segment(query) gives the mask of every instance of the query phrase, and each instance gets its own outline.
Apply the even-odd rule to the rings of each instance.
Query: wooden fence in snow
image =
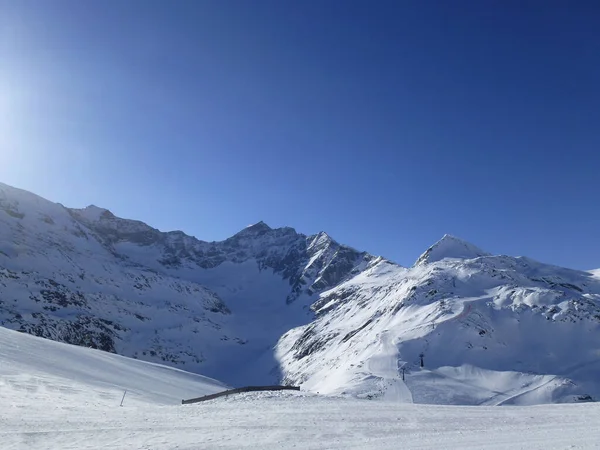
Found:
[[[282,386],[276,385],[274,386],[250,386],[232,389],[213,394],[208,395],[196,398],[186,400],[182,400],[182,404],[187,404],[196,403],[204,401],[210,400],[224,396],[240,393],[260,391],[269,391],[292,390],[298,391],[301,389],[299,387],[291,386]]]

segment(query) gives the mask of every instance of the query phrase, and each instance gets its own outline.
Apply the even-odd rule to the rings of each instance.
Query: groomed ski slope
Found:
[[[193,405],[177,405],[181,398],[222,390],[224,386],[215,380],[94,350],[48,341],[0,328],[0,441],[2,449],[333,449],[502,449],[535,449],[598,448],[600,441],[600,406],[594,403],[527,407],[472,407],[416,405],[387,401],[375,401],[316,396],[312,394],[283,392],[243,394]],[[130,389],[123,407],[118,407],[124,388]],[[383,372],[393,369],[374,361],[374,369]]]
[[[227,386],[213,379],[172,368],[124,357],[114,354],[39,338],[0,327],[0,399],[2,408],[10,407],[15,414],[22,410],[24,416],[30,408],[47,408],[49,404],[59,407],[109,407],[118,406],[126,389],[127,393],[124,403],[128,405],[157,405],[180,404],[183,398],[200,396],[225,390]]]

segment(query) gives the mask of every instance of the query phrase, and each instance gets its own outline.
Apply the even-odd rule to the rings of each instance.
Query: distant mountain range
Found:
[[[159,362],[222,380],[232,386],[286,381],[320,393],[441,404],[525,404],[592,400],[600,397],[600,273],[578,271],[542,264],[526,258],[491,255],[471,244],[448,235],[425,251],[412,268],[408,268],[338,243],[325,233],[307,236],[288,228],[273,229],[261,221],[220,242],[204,242],[179,231],[163,233],[139,221],[123,219],[102,208],[70,209],[18,189],[0,183],[0,325],[57,341],[96,348],[148,361]]]

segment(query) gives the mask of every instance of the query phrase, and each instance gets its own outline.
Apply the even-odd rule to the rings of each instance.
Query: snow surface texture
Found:
[[[102,349],[207,375],[235,386],[289,382],[313,392],[420,403],[491,405],[589,401],[600,397],[600,278],[592,274],[542,264],[523,257],[494,256],[449,234],[427,250],[410,269],[339,244],[324,233],[306,237],[290,228],[272,229],[260,221],[222,242],[202,242],[181,232],[163,233],[137,221],[121,219],[95,205],[81,210],[68,209],[21,190],[0,184],[0,325],[56,340]]]
[[[118,406],[126,389],[126,405],[165,404],[181,404],[181,400],[218,392],[227,389],[226,385],[215,380],[169,367],[137,360],[97,350],[74,346],[28,335],[0,327],[0,390],[3,406],[8,406],[14,412],[26,413],[21,404],[51,403],[63,407],[78,405],[86,407]]]
[[[415,405],[319,396],[304,392],[267,392],[238,395],[193,405],[172,405],[181,395],[209,393],[221,387],[218,382],[195,375],[98,351],[45,340],[0,328],[0,440],[3,449],[206,449],[367,449],[511,449],[520,448],[535,449],[596,448],[600,438],[600,407],[597,403],[508,408]],[[121,408],[119,406],[124,388],[130,389]]]

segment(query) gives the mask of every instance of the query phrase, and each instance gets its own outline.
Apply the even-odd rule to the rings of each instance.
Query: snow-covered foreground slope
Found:
[[[125,405],[180,404],[182,399],[223,391],[227,386],[215,380],[169,367],[128,358],[102,351],[51,341],[0,327],[0,401],[5,412],[11,412],[16,417],[25,420],[32,408],[71,408],[77,406],[88,408],[97,408],[118,406],[126,389]]]
[[[193,405],[179,405],[180,398],[220,391],[224,386],[212,379],[95,350],[58,343],[0,328],[0,441],[2,449],[236,449],[331,449],[335,448],[388,449],[404,448],[437,449],[493,448],[498,449],[526,448],[533,449],[594,448],[600,440],[600,407],[596,404],[509,408],[479,408],[427,406],[320,396],[303,392],[285,392],[244,394]],[[119,407],[124,389],[129,389],[123,407]]]
[[[71,404],[51,400],[30,402],[23,396],[13,399],[0,389],[0,440],[3,449],[157,449],[236,449],[364,449],[389,450],[404,449],[588,449],[597,448],[600,437],[600,407],[596,404],[574,405],[551,405],[511,408],[412,405],[389,402],[307,396],[303,394],[249,394],[192,405],[180,406],[126,405],[122,408],[112,405],[81,405],[77,399]]]

